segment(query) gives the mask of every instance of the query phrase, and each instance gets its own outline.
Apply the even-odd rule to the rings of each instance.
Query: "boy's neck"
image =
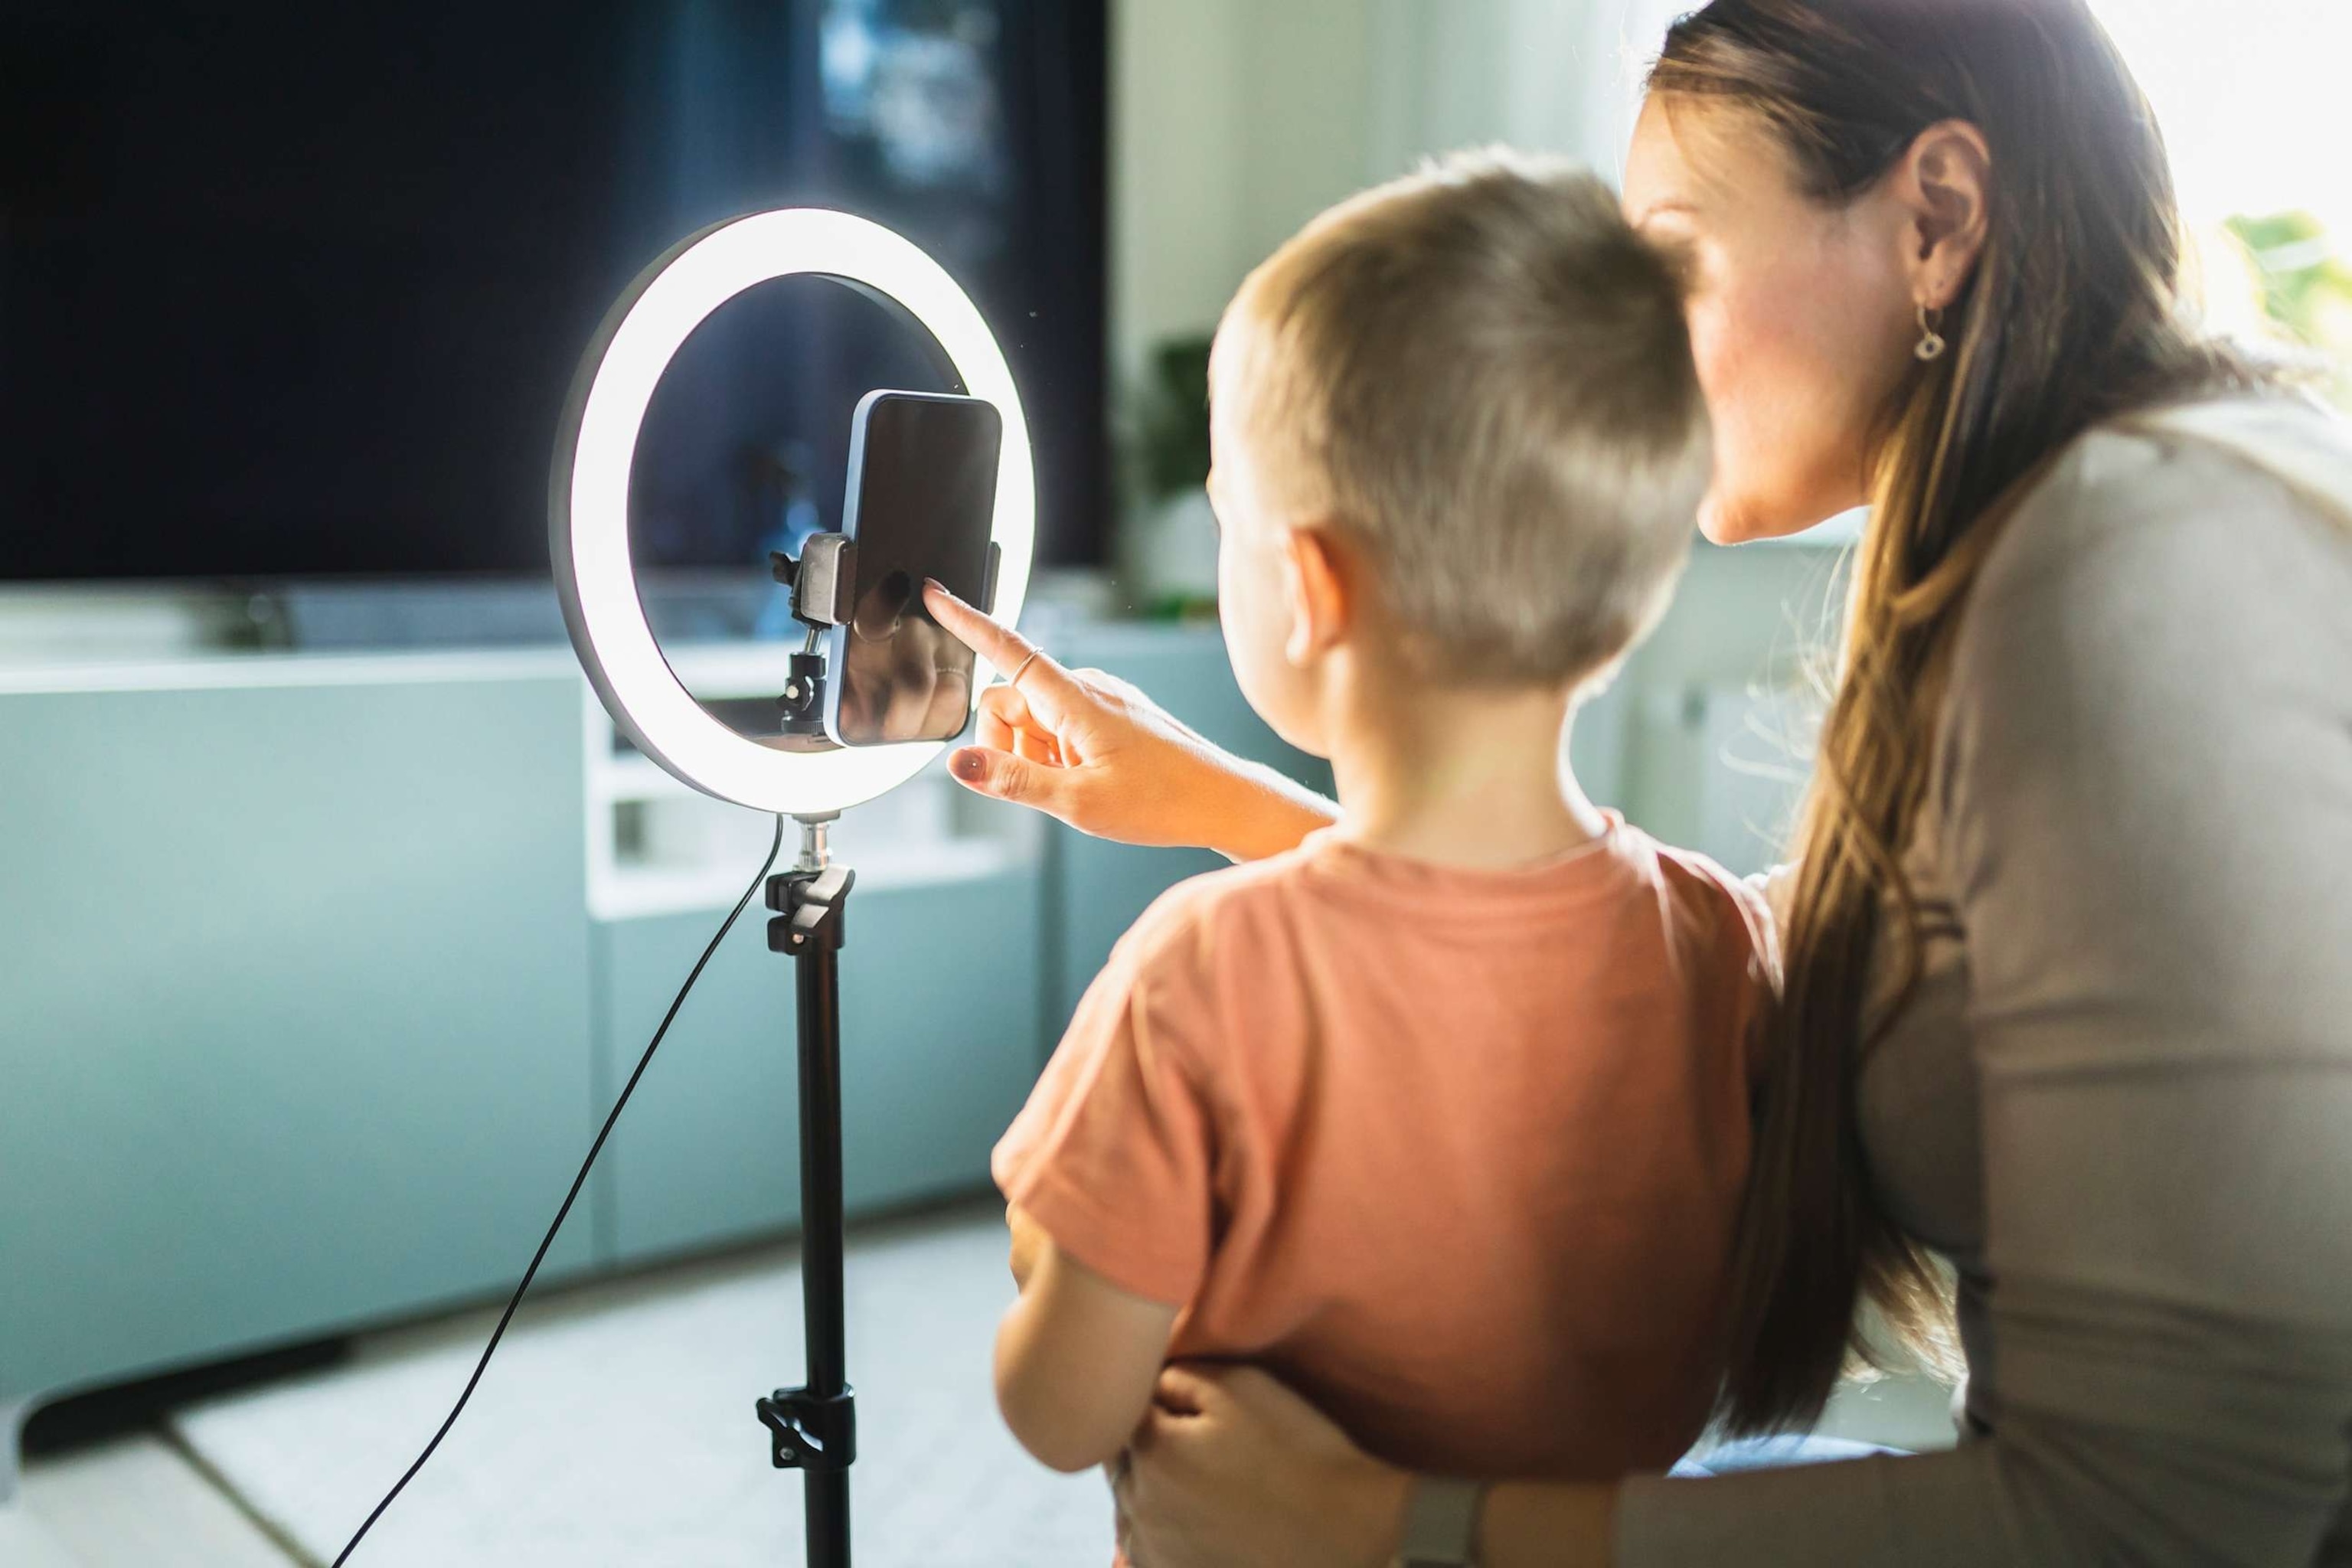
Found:
[[[1344,714],[1332,726],[1331,759],[1342,814],[1339,835],[1364,847],[1426,861],[1474,869],[1505,869],[1536,863],[1591,844],[1606,831],[1607,820],[1580,792],[1566,760],[1571,700],[1565,690],[1462,687],[1391,677],[1377,687],[1352,682]]]

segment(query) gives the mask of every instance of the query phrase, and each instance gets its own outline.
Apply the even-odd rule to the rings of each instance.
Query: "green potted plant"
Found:
[[[1130,468],[1135,500],[1124,531],[1121,565],[1138,612],[1164,619],[1213,614],[1216,599],[1217,525],[1205,489],[1211,462],[1207,374],[1211,339],[1202,333],[1164,340],[1152,352],[1148,376],[1139,394],[1130,442]]]

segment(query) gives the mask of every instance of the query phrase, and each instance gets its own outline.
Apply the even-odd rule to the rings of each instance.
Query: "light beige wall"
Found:
[[[1382,163],[1400,169],[1430,153],[1500,142],[1526,150],[1566,153],[1613,167],[1614,86],[1608,50],[1599,45],[1619,11],[1651,0],[1370,0],[1380,84],[1375,150]]]
[[[1368,153],[1373,113],[1370,70],[1375,41],[1376,13],[1361,0],[1259,0],[1244,6],[1248,18],[1242,52],[1248,105],[1243,173],[1244,222],[1242,236],[1253,266],[1321,210],[1391,172],[1374,166]]]
[[[1372,10],[1360,0],[1114,0],[1112,11],[1111,338],[1115,374],[1129,382],[1152,344],[1169,335],[1209,331],[1244,274],[1315,212],[1367,184]]]
[[[1665,15],[1687,0],[1112,0],[1112,342],[1115,364],[1129,376],[1160,338],[1210,329],[1244,275],[1318,210],[1365,185],[1405,171],[1428,153],[1496,142],[1581,156],[1614,174],[1629,117],[1630,85]]]
[[[1242,146],[1244,90],[1236,65],[1241,6],[1236,0],[1116,0],[1111,11],[1109,300],[1114,375],[1130,377],[1151,342],[1213,321],[1240,247],[1240,207],[1233,188]]]

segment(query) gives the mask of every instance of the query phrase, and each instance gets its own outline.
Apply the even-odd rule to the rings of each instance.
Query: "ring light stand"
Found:
[[[790,209],[729,220],[688,237],[640,275],[604,321],[574,381],[558,442],[551,488],[551,540],[566,626],[589,680],[624,733],[663,769],[702,793],[802,824],[801,850],[795,868],[768,879],[769,947],[796,960],[806,1383],[756,1400],[776,1468],[801,1469],[806,1489],[806,1562],[813,1568],[849,1568],[849,1468],[856,1456],[855,1412],[845,1358],[838,960],[853,871],[831,860],[827,831],[841,811],[907,782],[945,749],[941,742],[811,750],[808,717],[822,663],[812,641],[779,676],[784,721],[772,741],[743,737],[698,706],[660,653],[642,607],[628,550],[627,496],[636,438],[656,385],[685,339],[722,303],[762,281],[799,274],[828,277],[882,304],[916,331],[954,388],[996,405],[1003,429],[992,537],[996,555],[994,613],[1016,619],[1032,564],[1035,485],[1026,425],[1007,363],[978,310],[944,270],[908,240],[861,218],[817,209]],[[839,616],[840,542],[820,535],[799,563],[776,562],[777,576],[793,585],[794,613],[814,628]],[[992,671],[982,662],[971,683],[974,705]]]

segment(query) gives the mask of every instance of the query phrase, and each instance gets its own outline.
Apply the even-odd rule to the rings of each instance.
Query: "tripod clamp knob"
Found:
[[[772,1433],[773,1468],[817,1472],[846,1470],[856,1458],[854,1393],[846,1387],[838,1395],[820,1396],[803,1388],[780,1389],[755,1403],[758,1418]]]
[[[777,916],[769,921],[768,937],[771,952],[798,955],[814,948],[838,950],[844,943],[845,904],[856,875],[846,867],[834,866],[819,870],[796,870],[770,877],[766,889],[767,905]]]

